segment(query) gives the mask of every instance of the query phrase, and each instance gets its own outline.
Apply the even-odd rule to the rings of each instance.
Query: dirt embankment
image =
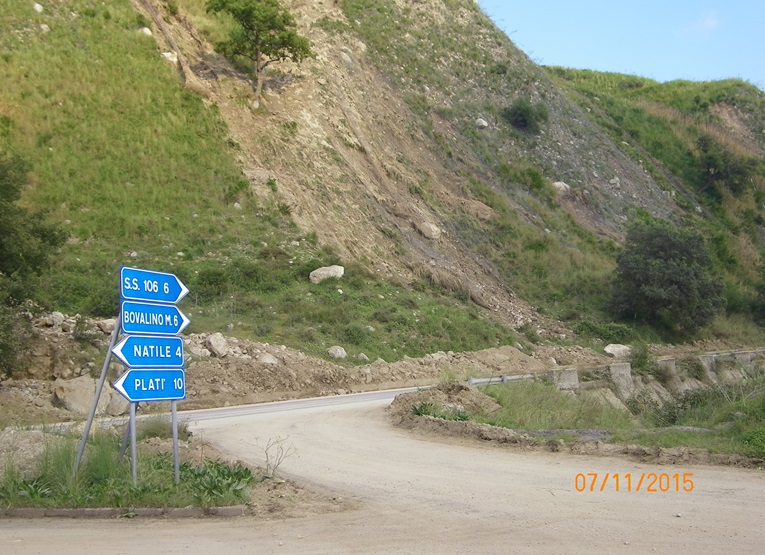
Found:
[[[241,340],[216,334],[190,334],[184,338],[187,356],[186,399],[178,406],[182,410],[207,408],[416,385],[432,384],[442,380],[505,374],[524,374],[540,372],[557,365],[580,364],[601,364],[608,360],[604,355],[579,347],[544,347],[530,353],[508,346],[468,353],[438,352],[416,359],[406,357],[399,361],[390,363],[380,360],[357,366],[314,357],[284,346]],[[67,421],[83,419],[86,414],[67,411],[59,397],[61,384],[86,375],[98,379],[115,320],[93,321],[55,313],[37,318],[34,322],[38,335],[26,358],[27,370],[0,379],[0,429],[8,426]],[[124,371],[122,364],[112,361],[109,368],[107,388]],[[155,403],[150,407],[164,410],[163,403]]]
[[[506,346],[474,352],[438,352],[416,359],[407,357],[395,362],[376,361],[356,366],[311,356],[285,346],[247,341],[215,334],[191,334],[184,338],[187,355],[186,400],[179,405],[180,410],[206,408],[428,384],[470,377],[533,374],[565,366],[588,367],[604,365],[613,360],[604,354],[579,346],[536,346],[532,350],[519,346]],[[27,370],[0,380],[0,429],[9,426],[83,419],[86,414],[69,412],[57,396],[62,383],[84,376],[98,378],[115,321],[73,318],[54,313],[39,318],[34,322],[38,335],[27,357]],[[665,347],[653,349],[657,355],[731,349],[741,346],[709,342],[676,348]],[[111,362],[107,388],[125,370],[118,362]],[[163,403],[153,403],[150,408],[165,410]]]

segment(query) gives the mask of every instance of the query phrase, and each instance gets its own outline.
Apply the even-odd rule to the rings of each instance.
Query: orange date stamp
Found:
[[[671,492],[692,492],[694,488],[693,473],[579,473],[574,476],[575,491],[580,492],[603,492],[607,491],[624,492],[666,493]]]

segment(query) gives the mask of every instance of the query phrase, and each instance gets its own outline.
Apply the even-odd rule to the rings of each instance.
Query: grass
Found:
[[[597,429],[610,432],[609,442],[663,448],[685,447],[705,449],[712,453],[733,454],[765,459],[765,374],[759,366],[745,369],[750,377],[744,381],[690,391],[676,401],[658,405],[649,395],[639,394],[628,404],[631,413],[585,397],[574,396],[561,392],[554,385],[541,382],[529,381],[487,386],[484,391],[501,405],[502,410],[488,417],[445,409],[430,403],[423,403],[411,409],[415,415],[428,415],[449,420],[471,420],[522,431],[556,430],[561,437],[569,437],[564,431]],[[700,371],[688,359],[679,363],[688,373],[700,378]]]
[[[47,443],[36,470],[29,475],[24,475],[10,462],[0,482],[0,504],[10,507],[72,508],[81,507],[109,507],[124,508],[127,512],[134,507],[200,507],[223,506],[245,503],[249,498],[249,490],[259,480],[249,469],[238,464],[232,465],[211,459],[197,466],[187,462],[180,463],[180,484],[174,484],[173,462],[170,455],[147,455],[137,457],[137,486],[132,485],[130,462],[127,458],[120,460],[119,455],[121,437],[113,434],[102,433],[92,436],[89,440],[82,464],[74,481],[69,480],[75,457],[77,438],[68,437]]]
[[[753,376],[745,381],[723,385],[708,389],[689,391],[683,398],[661,407],[645,399],[638,397],[633,405],[645,422],[658,430],[639,430],[616,434],[614,441],[633,443],[649,446],[666,447],[684,446],[708,449],[711,453],[732,453],[761,458],[765,458],[765,444],[762,440],[765,435],[765,376],[760,369],[750,370]],[[687,432],[684,427],[702,428],[709,431],[703,433]]]
[[[531,381],[524,381],[518,383],[487,386],[485,391],[503,407],[503,412],[482,420],[489,424],[519,430],[541,430],[606,429],[611,430],[632,428],[630,415],[613,407],[591,402],[562,393],[553,385]]]

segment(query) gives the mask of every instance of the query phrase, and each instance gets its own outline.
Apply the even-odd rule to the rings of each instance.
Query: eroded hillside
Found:
[[[301,31],[311,39],[316,55],[299,66],[282,64],[269,74],[262,105],[255,110],[250,83],[219,56],[195,26],[195,19],[208,17],[181,2],[180,14],[170,14],[164,4],[141,0],[136,8],[155,7],[164,25],[154,33],[163,52],[177,48],[186,86],[218,106],[228,126],[231,139],[242,148],[238,158],[257,198],[276,197],[287,206],[302,229],[315,231],[346,258],[360,261],[386,277],[408,282],[417,275],[462,292],[515,327],[534,321],[544,329],[556,329],[513,293],[513,285],[480,246],[493,228],[483,225],[499,218],[480,188],[492,190],[515,211],[517,223],[576,248],[575,240],[567,237],[575,225],[560,218],[563,210],[572,215],[577,224],[602,236],[618,237],[630,206],[640,206],[662,218],[677,210],[670,195],[661,189],[640,165],[626,155],[550,82],[545,73],[526,58],[475,6],[466,2],[455,11],[446,2],[393,3],[383,17],[389,20],[404,17],[405,34],[382,53],[379,44],[368,45],[364,40],[382,12],[358,2],[286,2],[299,18]],[[508,99],[523,94],[550,107],[550,123],[538,137],[513,136],[495,113]],[[563,182],[545,205],[521,184],[503,183],[496,166],[516,162],[535,166],[547,182]],[[433,59],[433,66],[414,68],[402,65],[396,82],[375,63],[382,57],[397,57],[401,47]],[[472,60],[436,39],[470,35]],[[420,94],[427,107],[416,113],[406,98]],[[465,77],[448,68],[473,66]],[[370,19],[364,22],[346,17],[361,13]],[[477,81],[481,73],[502,79]],[[497,152],[482,155],[476,144]],[[499,65],[505,74],[489,73]]]

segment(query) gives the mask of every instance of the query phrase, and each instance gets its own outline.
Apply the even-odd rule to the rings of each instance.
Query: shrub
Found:
[[[754,430],[744,435],[743,442],[746,446],[752,456],[761,457],[765,457],[765,428]]]
[[[542,123],[546,123],[549,119],[549,113],[547,107],[543,104],[533,104],[526,98],[520,97],[515,100],[511,106],[502,110],[501,115],[505,120],[516,128],[534,133],[539,133]]]
[[[624,251],[619,256],[610,308],[615,316],[622,319],[640,320],[655,326],[664,323],[685,334],[690,334],[709,321],[725,307],[724,289],[721,279],[714,273],[711,259],[701,235],[692,231],[679,229],[668,221],[647,220],[634,223],[629,227]]]

